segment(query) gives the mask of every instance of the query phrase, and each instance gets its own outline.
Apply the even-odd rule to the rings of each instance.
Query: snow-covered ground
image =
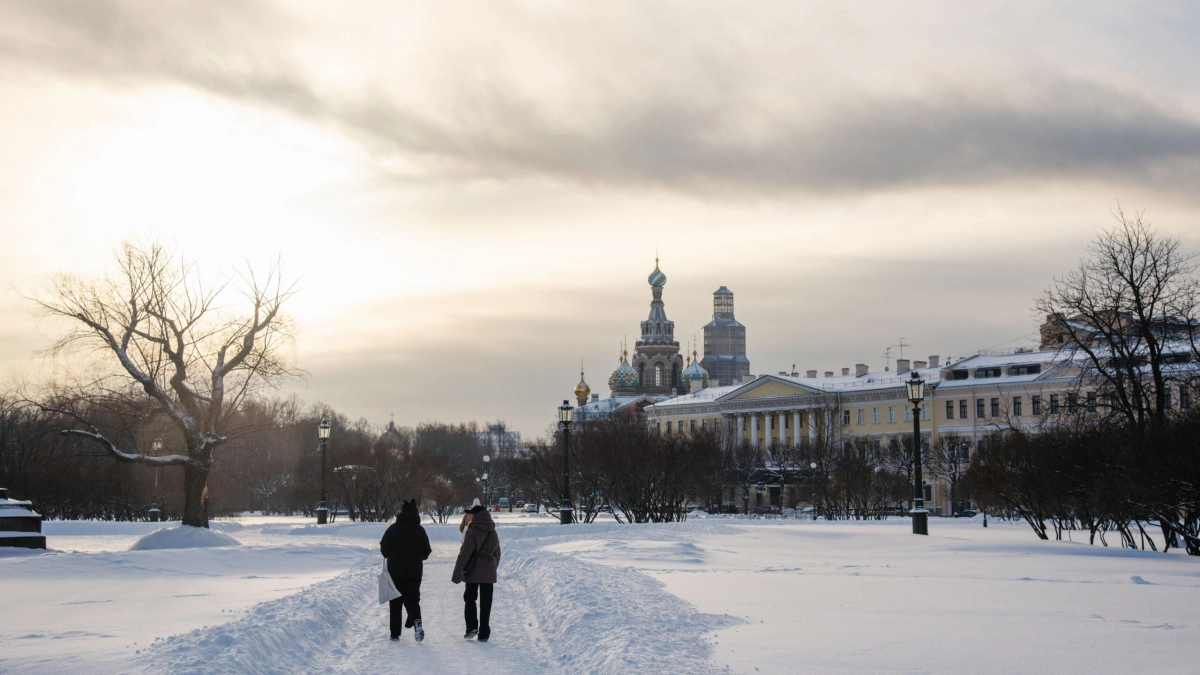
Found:
[[[555,525],[544,516],[502,513],[497,521],[505,553],[495,599],[491,643],[463,641],[461,587],[448,583],[459,534],[455,526],[427,526],[434,548],[422,587],[426,642],[387,641],[386,608],[375,601],[382,524],[336,524],[319,527],[298,519],[249,517],[213,525],[242,543],[241,547],[128,551],[141,537],[169,524],[46,522],[49,552],[0,550],[0,673],[377,673],[403,669],[415,672],[626,673],[1013,673],[1193,673],[1200,628],[1200,563],[1195,558],[1036,540],[1023,524],[933,518],[930,538],[912,536],[905,518],[876,524],[702,519],[671,525]]]

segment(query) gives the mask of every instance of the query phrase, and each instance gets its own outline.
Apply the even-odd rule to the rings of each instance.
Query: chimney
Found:
[[[849,371],[850,369],[844,366],[841,370],[841,375],[843,376],[847,376],[849,375]]]
[[[869,370],[868,364],[856,364],[855,369],[855,373],[856,377],[861,377],[867,374]]]
[[[926,361],[913,361],[913,369],[924,369],[928,365]]]
[[[906,359],[896,359],[897,368],[896,372],[899,373],[907,372],[910,368],[910,360]]]
[[[834,375],[833,371],[824,371],[824,377],[828,378],[833,376]]]
[[[806,377],[809,378],[816,378],[817,376],[817,371],[815,370],[807,370],[806,373]]]
[[[929,366],[935,368],[940,367],[940,363],[939,356],[935,355],[928,356]]]

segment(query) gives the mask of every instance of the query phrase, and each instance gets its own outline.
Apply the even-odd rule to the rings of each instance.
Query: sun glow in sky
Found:
[[[0,273],[8,291],[0,301],[0,364],[16,379],[48,367],[31,357],[53,334],[19,297],[56,272],[103,273],[122,238],[161,238],[208,267],[281,262],[301,290],[289,309],[299,324],[298,365],[312,374],[297,394],[378,423],[505,419],[529,437],[542,433],[573,386],[581,357],[593,390],[604,395],[623,335],[634,339],[651,297],[645,281],[658,248],[667,277],[666,309],[684,343],[710,318],[712,291],[723,284],[734,290],[754,373],[883,364],[883,350],[904,336],[916,354],[957,355],[1029,339],[1032,297],[1076,261],[1118,202],[1200,250],[1200,46],[1200,11],[1192,4],[857,3],[852,6],[786,3],[624,2],[554,6],[538,3],[205,3],[33,0],[0,5]]]

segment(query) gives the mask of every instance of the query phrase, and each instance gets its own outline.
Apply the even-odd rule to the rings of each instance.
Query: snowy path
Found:
[[[369,554],[351,571],[287,597],[255,606],[231,622],[163,640],[150,649],[142,664],[145,672],[237,674],[258,673],[380,673],[402,668],[431,673],[480,672],[556,673],[713,672],[709,659],[711,649],[701,636],[734,620],[701,613],[663,589],[662,584],[639,573],[580,561],[540,549],[539,540],[518,538],[508,543],[493,607],[491,641],[485,644],[463,639],[462,588],[448,582],[456,546],[437,543],[422,585],[422,608],[426,630],[425,642],[417,644],[408,630],[397,644],[387,640],[387,608],[374,600],[381,558]]]
[[[50,523],[52,552],[0,552],[0,593],[5,611],[0,626],[0,673],[226,673],[600,673],[978,673],[1045,672],[1099,675],[1134,672],[1191,674],[1200,627],[1200,560],[1185,556],[1037,541],[1022,524],[940,520],[930,537],[912,537],[906,522],[826,523],[706,519],[666,525],[565,525],[501,514],[499,525],[505,552],[493,612],[493,639],[486,644],[462,640],[461,587],[448,582],[459,535],[455,526],[427,526],[434,548],[422,588],[427,638],[417,645],[408,631],[398,644],[387,640],[387,609],[375,602],[382,523],[341,523],[318,527],[296,519],[217,524],[245,544],[239,547],[196,550],[128,551],[129,544],[158,524]]]

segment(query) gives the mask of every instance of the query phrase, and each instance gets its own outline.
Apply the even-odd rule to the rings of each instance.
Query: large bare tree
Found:
[[[91,358],[75,369],[90,374],[85,378],[78,375],[70,387],[59,387],[40,404],[68,416],[75,424],[61,433],[93,441],[117,460],[153,466],[182,466],[184,494],[183,525],[208,527],[205,495],[215,450],[246,430],[238,408],[261,390],[297,373],[289,364],[290,324],[280,310],[295,290],[283,282],[279,266],[273,266],[263,278],[251,270],[207,283],[196,265],[157,243],[125,242],[116,254],[117,272],[99,279],[84,279],[69,275],[56,276],[47,291],[31,298],[45,316],[64,319],[68,328],[51,350]],[[179,450],[156,456],[130,446],[129,435],[113,433],[93,414],[116,401],[123,402],[122,410],[140,426],[159,426],[171,438],[166,448]]]
[[[1128,215],[1119,208],[1113,213],[1117,225],[1101,234],[1088,249],[1090,257],[1081,261],[1078,267],[1056,281],[1036,300],[1036,311],[1046,318],[1042,338],[1043,346],[1056,346],[1073,357],[1081,357],[1082,385],[1093,386],[1112,414],[1139,428],[1161,427],[1171,403],[1170,389],[1187,383],[1191,369],[1171,368],[1171,364],[1193,357],[1197,318],[1194,314],[1200,292],[1195,275],[1194,254],[1183,251],[1179,240],[1159,235],[1139,213]]]

